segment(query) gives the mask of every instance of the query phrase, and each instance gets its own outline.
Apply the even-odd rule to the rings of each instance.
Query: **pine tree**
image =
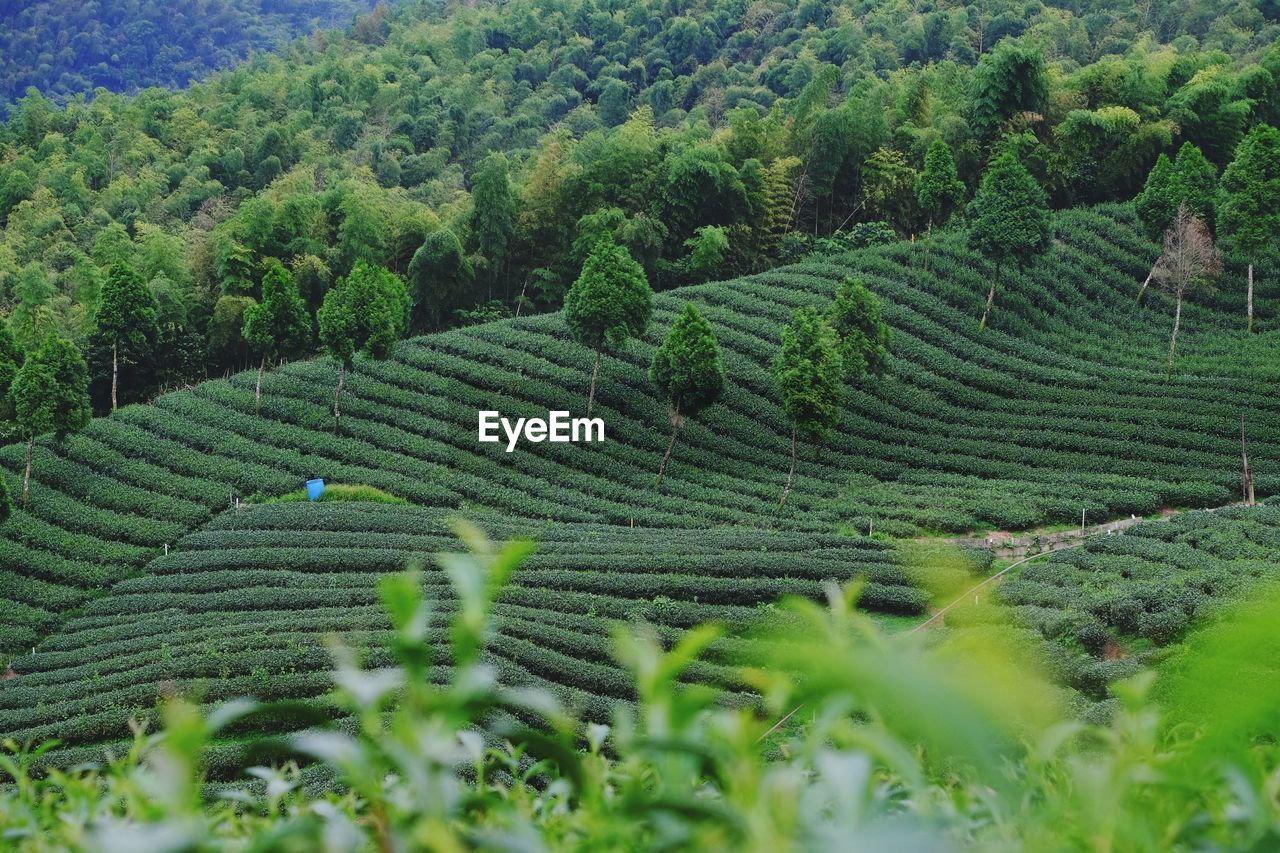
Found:
[[[615,244],[611,235],[606,232],[600,239],[584,263],[581,273],[565,297],[564,317],[574,339],[595,353],[588,398],[587,415],[591,413],[603,351],[607,348],[621,348],[629,338],[643,335],[652,310],[652,292],[642,269],[625,248]]]
[[[10,391],[10,397],[19,434],[27,443],[22,502],[27,505],[35,439],[52,432],[60,439],[80,429],[90,421],[92,412],[88,396],[88,368],[80,351],[71,341],[51,335],[34,353],[29,354],[13,381]]]
[[[993,264],[994,272],[979,328],[985,328],[1003,268],[1011,262],[1023,269],[1050,246],[1052,235],[1052,219],[1045,193],[1011,152],[1004,152],[991,163],[974,198],[968,208],[970,226],[969,244]]]
[[[118,386],[119,364],[122,357],[128,362],[135,361],[146,352],[159,335],[155,299],[140,275],[131,267],[122,263],[114,263],[101,290],[95,320],[98,336],[112,347],[111,411],[116,411],[118,404]]]
[[[668,406],[672,425],[672,434],[657,475],[655,486],[660,486],[679,433],[687,417],[694,416],[718,399],[724,387],[724,372],[718,344],[710,325],[701,315],[693,303],[687,303],[664,342],[655,352],[649,372],[650,380]]]
[[[1225,170],[1221,181],[1222,197],[1219,209],[1219,231],[1226,246],[1247,260],[1247,328],[1252,331],[1254,316],[1254,262],[1256,257],[1280,232],[1280,132],[1268,125],[1257,125],[1239,144],[1232,162]]]
[[[784,507],[790,493],[797,465],[797,436],[816,443],[823,441],[838,420],[845,393],[845,373],[839,340],[827,321],[811,306],[795,311],[789,325],[783,328],[781,336],[781,350],[771,365],[771,371],[779,388],[783,410],[792,424],[791,445],[791,465],[778,508]]]
[[[1143,189],[1134,200],[1135,210],[1148,236],[1153,240],[1159,240],[1177,212],[1178,203],[1174,196],[1173,180],[1174,176],[1174,164],[1165,153],[1161,153],[1148,176]],[[1140,288],[1136,301],[1140,303],[1151,280],[1155,267],[1154,263],[1151,270]]]
[[[1162,152],[1148,175],[1143,189],[1134,199],[1135,211],[1147,234],[1153,240],[1159,240],[1177,212],[1177,203],[1173,196],[1173,180],[1174,168],[1173,161]]]
[[[255,412],[260,411],[262,378],[268,359],[273,361],[303,351],[311,341],[310,319],[293,277],[282,265],[275,262],[263,277],[261,302],[247,308],[244,313],[243,337],[253,351],[262,356],[255,386]]]
[[[375,358],[385,358],[407,328],[410,305],[410,298],[404,280],[388,270],[358,262],[347,277],[341,279],[328,292],[317,316],[321,341],[327,352],[339,362],[339,375],[333,406],[335,433],[340,431],[341,399],[347,372],[353,368],[355,356],[363,352]]]
[[[965,186],[958,178],[953,155],[945,141],[939,138],[934,140],[927,152],[917,186],[917,203],[927,218],[926,245],[924,268],[928,270],[928,256],[931,245],[932,229],[935,223],[945,224],[952,214],[964,202]]]
[[[1216,169],[1206,158],[1196,145],[1186,141],[1180,148],[1174,163],[1174,170],[1171,180],[1171,197],[1174,215],[1181,205],[1186,205],[1190,214],[1205,223],[1212,233],[1216,222],[1216,204],[1218,192],[1218,181]]]

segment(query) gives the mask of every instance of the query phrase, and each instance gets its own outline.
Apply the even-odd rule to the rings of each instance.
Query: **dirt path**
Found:
[[[1027,562],[1050,554],[1057,550],[1076,547],[1083,544],[1084,538],[1072,544],[1065,544],[1051,550],[1046,550],[1017,560],[966,591],[949,604],[933,613],[923,622],[904,633],[911,634],[924,629],[943,617],[948,612],[965,601],[971,596],[977,596],[982,589],[995,583],[1011,571]]]
[[[949,604],[933,613],[923,622],[904,633],[911,634],[932,625],[971,596],[975,596],[984,588],[997,582],[1011,571],[1030,561],[1057,551],[1077,547],[1093,536],[1117,534],[1130,527],[1151,519],[1131,515],[1131,519],[1122,519],[1091,527],[1052,534],[1026,534],[1022,536],[994,534],[985,540],[970,537],[945,540],[928,540],[936,542],[987,547],[999,556],[1018,557],[1016,561],[967,590]],[[1189,510],[1163,509],[1159,521],[1164,521]],[[1209,509],[1203,511],[1214,512],[1226,508],[1244,505],[1238,502]],[[1026,553],[1034,548],[1034,553]]]
[[[1044,548],[1032,554],[1022,555],[1014,562],[965,591],[953,601],[930,615],[927,619],[903,633],[913,634],[938,622],[950,611],[985,588],[995,584],[1009,573],[1026,563],[1058,551],[1081,546],[1089,537],[1097,535],[1113,535],[1137,524],[1151,519],[1132,517],[1086,528],[1053,534],[1040,534],[1032,533],[1016,536],[1009,534],[994,534],[985,540],[974,537],[961,537],[948,539],[930,538],[915,541],[988,547],[998,554],[1000,547],[992,542],[1006,543],[1021,542],[1015,547],[1030,547],[1033,541],[1044,543]],[[775,732],[804,706],[794,708],[757,739],[758,744]],[[1166,509],[1161,512],[1161,522],[1185,511]],[[1207,508],[1207,512],[1245,504],[1234,503],[1219,507]]]
[[[1152,519],[1133,516],[1127,519],[1119,519],[1095,525],[1058,531],[1034,530],[1021,533],[1013,533],[1006,531],[995,531],[983,537],[974,536],[933,538],[926,538],[913,540],[924,543],[987,548],[1001,558],[1019,558],[1075,546],[1085,539],[1097,535],[1110,535]],[[1177,514],[1178,510],[1163,509],[1160,521]]]

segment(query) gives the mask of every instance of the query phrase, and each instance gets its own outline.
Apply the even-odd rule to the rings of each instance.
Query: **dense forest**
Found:
[[[363,261],[408,279],[412,333],[558,306],[589,250],[604,233],[629,250],[657,289],[757,271],[823,248],[837,249],[930,232],[960,213],[995,156],[1007,152],[1027,168],[1054,207],[1135,197],[1159,157],[1190,145],[1215,180],[1250,127],[1280,118],[1280,54],[1268,8],[1246,4],[1046,5],[1039,3],[833,4],[730,1],[620,3],[516,1],[498,4],[379,7],[344,33],[320,33],[181,92],[150,89],[133,98],[107,93],[59,107],[42,93],[24,96],[0,131],[0,295],[19,349],[31,349],[53,331],[79,342],[89,356],[96,408],[107,407],[112,363],[119,362],[119,399],[126,402],[233,368],[312,352],[314,335],[300,336],[290,351],[260,352],[244,336],[244,316],[261,297],[263,274],[282,267],[315,313],[329,287]],[[98,315],[101,288],[116,263],[138,273],[153,297],[154,327],[114,360]]]
[[[0,118],[30,87],[60,101],[72,96],[92,94],[99,87],[123,93],[151,86],[182,87],[219,69],[229,68],[256,51],[267,50],[298,35],[308,35],[316,29],[348,24],[355,13],[368,10],[372,4],[363,0],[178,0],[174,2],[123,0],[9,2],[0,2]]]

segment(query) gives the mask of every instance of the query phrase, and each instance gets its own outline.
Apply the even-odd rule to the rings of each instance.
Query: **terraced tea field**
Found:
[[[332,633],[355,646],[373,650],[371,662],[386,664],[389,626],[374,589],[379,576],[417,565],[442,621],[451,613],[454,594],[433,555],[459,549],[444,511],[375,504],[280,503],[224,512],[205,530],[186,536],[173,552],[150,563],[147,574],[123,581],[16,666],[22,674],[0,688],[0,730],[21,740],[59,737],[64,749],[126,737],[128,720],[149,717],[160,691],[181,690],[213,702],[250,694],[266,699],[313,699],[330,689],[332,662],[322,639]],[[887,614],[919,615],[929,600],[893,547],[874,540],[827,534],[734,530],[662,530],[554,523],[531,530],[523,523],[490,519],[483,526],[493,539],[536,534],[537,550],[515,574],[498,607],[499,625],[488,656],[506,683],[550,686],[590,717],[607,721],[611,701],[632,698],[631,679],[612,662],[610,623],[642,618],[673,638],[683,628],[713,620],[743,631],[782,595],[820,596],[822,582],[864,579],[863,607]],[[752,701],[732,671],[721,663],[735,646],[728,639],[692,677],[727,687],[745,701]],[[931,570],[930,586],[967,583],[969,573],[954,567]]]
[[[694,560],[699,542],[716,542],[714,554],[746,553],[763,536],[774,552],[837,548],[824,537],[869,529],[898,537],[992,526],[1012,528],[1150,512],[1164,506],[1218,506],[1238,494],[1239,417],[1246,412],[1259,494],[1278,492],[1280,336],[1272,330],[1275,302],[1259,299],[1260,332],[1246,336],[1239,295],[1227,289],[1211,303],[1186,305],[1178,374],[1163,379],[1169,312],[1156,296],[1139,308],[1133,296],[1156,251],[1136,230],[1128,207],[1061,213],[1055,249],[1028,275],[1001,289],[991,327],[977,331],[987,273],[955,236],[935,240],[930,273],[922,272],[918,248],[901,244],[808,262],[743,279],[660,294],[646,339],[604,361],[597,410],[608,426],[608,442],[589,445],[526,444],[514,453],[475,442],[477,408],[515,417],[582,409],[591,361],[555,314],[493,323],[401,343],[387,361],[362,360],[348,381],[342,436],[334,436],[329,411],[337,369],[327,359],[294,364],[267,374],[261,416],[254,415],[253,374],[212,382],[101,418],[66,442],[38,444],[30,504],[0,529],[0,649],[19,653],[19,679],[0,688],[9,716],[0,728],[35,734],[82,703],[123,689],[111,711],[91,710],[81,736],[57,727],[64,739],[106,736],[95,719],[120,723],[127,708],[150,704],[155,682],[118,662],[108,676],[92,668],[112,647],[151,668],[178,643],[245,636],[245,625],[278,618],[284,644],[292,626],[351,627],[359,612],[373,614],[369,576],[438,545],[430,536],[401,546],[360,541],[382,555],[348,569],[340,530],[223,541],[225,555],[201,548],[227,534],[225,510],[238,498],[292,493],[308,477],[377,487],[420,506],[491,519],[522,535],[550,536],[538,577],[507,605],[602,617],[641,614],[673,627],[710,607],[749,608],[787,591],[815,592],[820,578],[856,575],[875,548],[841,539],[859,558],[752,563],[754,573],[734,574],[735,559]],[[782,325],[796,306],[827,303],[839,279],[858,274],[881,299],[895,338],[891,375],[854,392],[831,443],[818,454],[804,447],[795,489],[785,514],[775,508],[789,461],[789,430],[767,371]],[[648,387],[644,367],[685,299],[697,302],[721,339],[728,382],[723,399],[685,427],[660,493],[651,484],[668,436],[667,413]],[[318,690],[321,653],[307,646],[305,675],[258,675],[253,656],[190,672],[226,673],[221,692]],[[890,566],[870,572],[887,609],[919,610],[923,601]],[[584,669],[529,661],[513,628],[504,666],[553,680]],[[568,686],[604,696],[609,672],[593,670]],[[627,604],[589,611],[616,593],[614,574],[628,581]],[[22,448],[7,447],[0,457],[11,478],[21,469]],[[555,552],[556,530],[576,530],[573,551]],[[112,678],[87,698],[80,678]],[[620,550],[629,540],[671,557]],[[40,645],[76,613],[75,629]],[[326,608],[339,608],[342,620],[326,624]],[[147,652],[131,632],[151,632]]]
[[[1081,547],[1055,553],[1020,567],[999,585],[997,594],[976,605],[967,601],[945,616],[948,627],[1010,622],[1043,636],[1056,680],[1081,692],[1086,698],[1109,705],[1108,684],[1137,672],[1142,665],[1158,661],[1166,648],[1182,639],[1192,626],[1211,618],[1215,611],[1246,596],[1251,586],[1280,578],[1280,506],[1271,501],[1264,505],[1182,513],[1163,521],[1146,522],[1127,528],[1122,535],[1090,537]]]

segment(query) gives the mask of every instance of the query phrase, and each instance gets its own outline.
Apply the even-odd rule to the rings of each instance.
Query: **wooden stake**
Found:
[[[1245,417],[1242,412],[1241,419],[1241,440],[1242,462],[1242,497],[1247,506],[1252,506],[1256,505],[1253,477],[1247,453],[1245,433]]]

